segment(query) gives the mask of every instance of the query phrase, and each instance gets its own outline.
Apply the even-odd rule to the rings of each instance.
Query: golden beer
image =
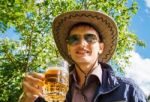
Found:
[[[67,72],[63,70],[59,70],[59,68],[54,68],[52,69],[48,69],[45,73],[45,78],[43,90],[44,96],[46,101],[51,102],[63,102],[65,100],[67,91],[68,91],[68,80],[69,76],[68,72]]]

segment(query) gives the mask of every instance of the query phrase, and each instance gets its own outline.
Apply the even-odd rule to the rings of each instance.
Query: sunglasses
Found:
[[[74,34],[69,36],[68,35],[66,42],[70,45],[76,45],[80,43],[81,39],[81,35]],[[98,42],[99,40],[97,36],[93,34],[86,34],[84,35],[83,36],[84,40],[89,44],[92,44]]]

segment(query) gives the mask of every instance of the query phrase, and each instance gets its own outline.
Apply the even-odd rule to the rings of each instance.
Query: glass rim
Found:
[[[67,72],[69,71],[68,68],[61,66],[50,66],[46,68],[45,71],[45,72],[49,70],[59,70]]]

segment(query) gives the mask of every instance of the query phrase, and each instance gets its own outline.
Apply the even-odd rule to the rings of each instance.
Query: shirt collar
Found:
[[[89,76],[93,75],[97,77],[98,78],[100,83],[102,82],[102,69],[100,63],[89,75]]]
[[[88,76],[88,79],[90,76],[94,76],[97,77],[100,83],[102,83],[102,69],[100,64],[95,68],[94,69]],[[70,72],[69,76],[70,74],[70,77],[72,77],[71,81],[73,78],[73,81],[77,82],[77,74],[75,68]]]

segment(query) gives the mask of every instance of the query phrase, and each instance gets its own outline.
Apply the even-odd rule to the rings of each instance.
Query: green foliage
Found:
[[[19,34],[20,39],[16,41],[9,39],[0,39],[0,94],[0,102],[17,102],[18,98],[22,91],[21,84],[23,74],[28,71],[32,70],[36,71],[39,67],[46,68],[49,63],[56,63],[56,60],[61,58],[55,45],[52,34],[51,28],[54,17],[63,12],[74,10],[79,10],[84,9],[101,11],[105,12],[111,16],[113,16],[116,21],[118,25],[119,31],[118,46],[115,55],[112,60],[113,63],[117,64],[119,72],[123,72],[123,70],[129,63],[128,58],[129,60],[130,55],[128,55],[128,52],[133,50],[135,45],[145,46],[143,42],[139,40],[135,34],[128,31],[127,27],[129,23],[131,18],[137,11],[137,3],[133,1],[132,4],[127,6],[127,0],[43,0],[44,2],[37,3],[36,0],[0,0],[0,31],[3,35],[8,28],[13,27]]]

